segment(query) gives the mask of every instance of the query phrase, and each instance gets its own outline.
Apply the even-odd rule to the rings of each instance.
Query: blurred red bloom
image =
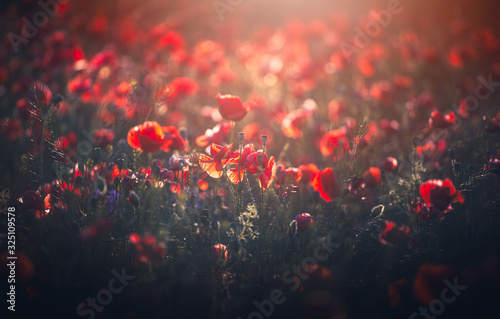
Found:
[[[453,126],[456,122],[455,116],[454,112],[450,112],[445,115],[438,111],[433,111],[429,120],[429,126],[433,129],[442,129],[447,128]]]
[[[248,111],[252,109],[256,106],[255,102],[251,101],[246,101],[244,104],[238,96],[231,95],[229,94],[225,95],[221,95],[219,92],[216,97],[218,102],[218,108],[219,112],[224,119],[231,121],[239,121],[244,118]]]
[[[330,131],[324,134],[320,141],[320,149],[321,153],[325,156],[337,155],[338,153],[342,152],[346,153],[350,150],[349,143],[347,138],[345,129],[341,128],[334,130]]]
[[[140,125],[136,126],[129,130],[127,138],[129,145],[133,148],[138,149],[144,152],[149,153],[153,153],[159,150],[169,151],[170,147],[173,142],[172,140],[165,137],[164,131],[162,127],[156,122],[152,121],[147,121]]]
[[[186,77],[180,77],[172,80],[168,86],[165,89],[164,93],[169,94],[169,98],[174,99],[181,98],[187,96],[191,96],[197,93],[199,87],[198,83],[194,80]]]
[[[339,186],[335,175],[332,168],[329,167],[318,173],[314,180],[313,185],[314,190],[318,191],[323,199],[328,202],[334,201],[336,197],[340,195],[341,191]]]
[[[434,207],[444,212],[448,211],[452,209],[450,205],[455,202],[463,203],[464,200],[460,191],[457,191],[453,183],[449,178],[445,180],[429,180],[420,186],[420,195],[427,205]]]
[[[163,131],[165,136],[165,139],[171,141],[171,143],[168,148],[168,150],[165,149],[165,151],[179,150],[184,151],[186,150],[186,143],[184,139],[181,136],[178,130],[175,126],[166,126],[168,127],[163,127]]]
[[[381,185],[382,183],[381,175],[381,171],[379,168],[375,167],[370,167],[363,175],[363,179],[366,184],[366,186],[371,187],[377,187]]]
[[[93,135],[94,139],[94,145],[103,149],[112,144],[115,135],[113,131],[109,129],[99,129],[95,131]]]
[[[226,139],[229,133],[232,126],[231,122],[225,122],[225,121],[218,124],[212,129],[207,129],[204,135],[197,137],[195,141],[199,147],[203,147],[207,146],[212,143],[217,144],[222,144]]]
[[[227,145],[223,147],[221,145],[213,144],[209,147],[210,156],[204,154],[200,154],[199,159],[199,163],[201,168],[209,175],[214,178],[220,178],[222,175],[224,170],[222,169],[226,166],[230,159],[231,149],[232,151],[233,144]]]
[[[275,184],[278,186],[282,186],[288,184],[292,184],[297,182],[301,180],[302,176],[302,172],[300,169],[291,167],[287,168],[282,164],[281,163],[277,165]]]
[[[396,244],[403,244],[407,245],[411,248],[411,241],[409,236],[410,228],[406,226],[397,226],[395,222],[389,221],[384,221],[384,227],[382,228],[378,239],[382,244],[387,246],[392,247]]]
[[[311,114],[310,112],[306,112],[302,110],[297,110],[292,112],[285,116],[282,122],[281,129],[285,136],[295,139],[301,136],[303,130],[307,124],[309,118],[310,118]]]
[[[300,164],[299,169],[302,173],[301,183],[306,183],[312,184],[312,183],[316,177],[319,172],[319,170],[317,166],[313,163],[308,164],[301,165]]]
[[[85,241],[93,241],[97,239],[107,232],[111,229],[113,225],[113,221],[111,219],[107,218],[102,218],[97,220],[94,224],[88,227],[84,228],[80,230],[80,237]]]
[[[160,262],[163,257],[168,253],[162,246],[158,245],[155,237],[151,233],[146,233],[142,236],[135,233],[131,233],[129,237],[130,242],[135,245],[137,252],[137,256],[139,261],[143,263],[154,262]]]

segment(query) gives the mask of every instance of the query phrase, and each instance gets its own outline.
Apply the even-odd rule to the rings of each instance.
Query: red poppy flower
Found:
[[[276,166],[274,157],[272,156],[269,158],[267,154],[263,154],[263,150],[259,150],[248,155],[244,165],[244,169],[248,172],[252,174],[259,173],[259,186],[265,191],[274,179],[276,172]]]
[[[306,183],[304,184],[312,183],[319,172],[319,170],[317,166],[313,163],[312,163],[307,164],[298,166],[302,173],[301,183]]]
[[[239,121],[244,118],[248,111],[252,109],[256,106],[255,102],[251,101],[246,101],[244,104],[238,96],[231,95],[229,94],[225,95],[221,95],[219,92],[216,97],[217,98],[219,107],[218,108],[219,112],[224,119],[232,121]]]
[[[313,224],[313,220],[310,214],[306,213],[302,213],[304,214],[300,214],[295,217],[295,220],[297,224],[297,230],[300,231],[307,230]]]
[[[195,141],[199,147],[203,147],[207,146],[212,143],[217,144],[222,144],[226,139],[229,133],[232,126],[231,122],[225,122],[225,121],[218,124],[212,129],[207,129],[204,135],[197,137]]]
[[[178,150],[185,151],[186,149],[186,145],[185,141],[181,136],[178,130],[175,126],[166,126],[168,127],[163,127],[163,131],[165,135],[165,139],[166,139],[171,141],[170,147],[169,145],[168,150]]]
[[[381,231],[378,238],[380,243],[387,246],[392,247],[396,244],[401,243],[408,245],[411,245],[411,241],[409,236],[410,228],[406,226],[397,226],[395,222],[389,221],[384,221],[384,226]]]
[[[174,99],[182,98],[182,97],[195,95],[198,90],[199,86],[196,81],[186,77],[180,77],[172,80],[170,84],[166,87],[164,93],[169,94],[169,98]]]
[[[363,175],[363,179],[368,187],[377,187],[381,185],[382,183],[381,175],[381,171],[379,168],[375,167],[370,167]]]
[[[287,168],[282,164],[278,164],[277,167],[275,184],[278,186],[280,185],[291,184],[295,183],[301,180],[302,176],[302,172],[300,169],[291,167]]]
[[[209,149],[210,156],[204,154],[200,154],[199,159],[199,163],[202,169],[209,175],[214,178],[220,178],[223,173],[223,168],[226,166],[230,159],[231,149],[232,151],[233,144],[227,145],[223,147],[216,144],[212,144]]]
[[[320,141],[320,150],[323,155],[326,156],[336,155],[342,151],[344,152],[348,152],[350,148],[349,147],[349,143],[347,138],[345,129],[341,129],[333,130],[328,132],[324,134]]]
[[[148,121],[140,125],[136,126],[129,130],[127,140],[130,146],[134,148],[142,151],[148,153],[153,153],[160,150],[168,151],[173,141],[165,137],[164,130],[157,122],[153,121]]]
[[[341,191],[339,186],[335,175],[332,168],[329,167],[318,173],[314,180],[313,185],[314,190],[318,191],[323,199],[328,202],[333,201],[339,195]]]
[[[444,212],[451,210],[451,204],[455,202],[463,203],[464,200],[460,191],[457,191],[453,183],[450,179],[443,180],[429,180],[420,186],[420,195],[427,205],[434,207]]]
[[[302,136],[302,132],[316,107],[316,103],[312,100],[306,100],[303,108],[292,112],[285,116],[282,122],[281,128],[285,136],[295,139]]]
[[[445,115],[438,111],[431,112],[431,116],[429,120],[429,126],[433,129],[444,129],[453,126],[456,122],[455,116],[454,112],[450,112]]]
[[[255,151],[255,144],[248,144],[244,146],[240,157],[240,151],[238,150],[234,152],[230,155],[230,161],[229,163],[234,165],[237,167],[232,168],[227,171],[228,178],[230,179],[233,184],[237,184],[243,180],[244,176],[244,165],[249,154],[256,152]]]

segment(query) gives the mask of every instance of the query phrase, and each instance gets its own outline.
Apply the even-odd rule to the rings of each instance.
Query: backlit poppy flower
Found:
[[[302,183],[307,184],[311,184],[312,186],[312,183],[319,171],[318,167],[313,163],[308,163],[310,164],[303,164],[299,166],[299,169],[302,173],[302,177],[300,181]]]
[[[429,120],[429,126],[433,129],[444,129],[453,126],[456,122],[455,116],[454,112],[450,112],[445,115],[438,111],[433,111]]]
[[[375,167],[370,167],[363,175],[363,179],[366,184],[366,186],[371,187],[377,187],[381,185],[382,183],[381,175],[381,171],[379,168]]]
[[[168,127],[163,127],[163,131],[165,136],[165,139],[171,141],[171,143],[168,148],[168,150],[172,151],[173,150],[178,150],[185,151],[186,149],[186,144],[185,140],[181,137],[180,133],[176,127],[174,126],[166,126]]]
[[[149,153],[153,153],[159,150],[163,150],[167,151],[170,149],[170,145],[174,142],[170,139],[166,138],[163,129],[157,122],[151,121],[147,121],[140,125],[136,126],[129,130],[127,137],[128,144],[133,148],[138,149],[144,152]]]
[[[311,99],[306,99],[301,108],[290,113],[284,117],[281,123],[281,127],[283,132],[287,137],[292,138],[297,138],[302,136],[302,132],[306,125],[313,112],[317,109],[317,105],[315,101]]]
[[[306,213],[305,213],[297,215],[295,218],[294,218],[296,222],[298,231],[303,231],[309,229],[313,223],[313,220],[310,214]]]
[[[233,184],[237,184],[243,180],[245,171],[244,170],[244,165],[246,161],[248,155],[255,152],[255,144],[248,144],[244,146],[240,157],[240,151],[238,150],[234,152],[230,155],[230,162],[228,162],[236,167],[227,170],[227,175]]]
[[[272,156],[269,158],[267,154],[263,154],[263,150],[259,150],[248,155],[244,165],[244,169],[248,172],[252,174],[259,173],[259,186],[265,191],[274,179],[276,172],[276,166],[274,157]]]
[[[406,226],[397,226],[395,222],[389,221],[384,221],[384,225],[379,235],[378,239],[380,243],[387,246],[392,247],[396,244],[402,244],[406,245],[411,246],[411,240],[409,236],[410,228]]]
[[[342,152],[347,153],[350,149],[348,140],[346,136],[346,130],[343,128],[330,131],[324,134],[320,141],[320,149],[321,153],[325,156],[329,156],[334,155],[337,159],[337,155]]]
[[[331,100],[328,105],[328,115],[329,119],[332,123],[336,123],[340,121],[345,115],[347,110],[347,106],[345,101],[343,100]]]
[[[174,99],[195,95],[199,87],[198,83],[194,80],[186,77],[180,77],[172,80],[170,83],[165,89],[164,93],[169,95],[169,98]]]
[[[314,190],[318,191],[323,199],[328,202],[333,201],[340,195],[341,191],[339,186],[335,175],[332,168],[328,167],[322,171],[317,174],[313,182],[313,186]]]
[[[232,121],[239,121],[244,118],[248,111],[257,106],[253,101],[246,101],[244,104],[238,96],[231,95],[229,94],[225,95],[221,95],[219,92],[216,97],[218,102],[218,109],[222,117],[227,120]]]
[[[212,144],[209,149],[210,156],[204,154],[200,154],[199,159],[199,163],[201,168],[209,175],[214,178],[219,178],[222,176],[224,167],[226,166],[230,159],[231,149],[232,151],[233,144],[227,145],[223,147],[216,144]]]
[[[310,112],[306,112],[302,110],[297,110],[290,113],[283,119],[281,127],[283,134],[288,137],[295,139],[301,136],[303,130],[307,124],[309,118],[310,118],[311,114]]]
[[[429,180],[420,186],[420,195],[427,205],[434,207],[444,212],[451,210],[451,204],[455,202],[463,203],[464,200],[460,191],[457,191],[453,183],[449,178],[445,180]]]

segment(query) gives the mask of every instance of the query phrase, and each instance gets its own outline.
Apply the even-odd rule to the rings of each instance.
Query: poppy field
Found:
[[[500,23],[496,17],[499,7],[496,2],[383,0],[349,1],[256,0],[118,1],[19,0],[1,4],[0,81],[0,266],[3,318],[115,318],[136,319],[175,318],[329,318],[500,318]]]

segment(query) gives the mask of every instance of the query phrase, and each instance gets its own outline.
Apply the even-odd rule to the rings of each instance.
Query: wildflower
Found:
[[[363,175],[363,179],[366,184],[366,186],[374,188],[380,186],[382,183],[381,175],[381,171],[379,168],[375,167],[370,167]]]
[[[215,262],[220,261],[224,262],[227,261],[228,257],[228,253],[227,248],[225,245],[221,244],[217,244],[212,246],[212,253],[213,261]]]
[[[345,153],[349,151],[349,145],[345,129],[341,128],[341,129],[332,130],[324,134],[320,142],[320,151],[324,156],[328,156],[335,155],[343,151]]]
[[[328,202],[333,201],[340,195],[341,191],[339,186],[335,175],[332,168],[329,167],[318,173],[314,180],[313,185],[314,190],[318,191],[323,199]]]
[[[209,149],[211,157],[202,153],[199,157],[199,163],[202,169],[209,175],[214,178],[220,178],[223,173],[223,168],[226,166],[230,159],[231,149],[232,151],[233,144],[227,145],[223,147],[216,144],[212,144]]]
[[[239,121],[244,118],[248,111],[252,109],[256,106],[255,102],[251,101],[246,101],[244,104],[238,96],[231,95],[229,94],[225,95],[221,95],[219,92],[216,97],[218,102],[219,108],[218,108],[221,115],[224,119],[231,121]]]
[[[444,129],[453,126],[456,122],[455,116],[454,112],[450,112],[446,114],[442,114],[442,113],[438,111],[431,112],[431,116],[429,120],[429,126],[433,129]]]
[[[248,155],[255,152],[255,144],[248,144],[243,147],[243,149],[240,156],[240,150],[235,151],[231,154],[229,163],[234,165],[237,167],[232,168],[227,171],[227,175],[233,184],[237,184],[243,180],[244,174],[244,170],[243,166],[247,159]]]
[[[244,165],[244,169],[248,172],[252,174],[259,173],[259,186],[265,191],[274,179],[276,172],[276,166],[274,157],[272,156],[269,158],[267,154],[263,154],[263,150],[259,150],[248,155]]]
[[[452,209],[451,204],[455,202],[463,203],[464,200],[460,191],[457,191],[453,183],[450,179],[443,180],[439,180],[429,180],[420,186],[420,194],[422,198],[428,206],[434,207],[441,211],[446,212]]]
[[[159,150],[169,151],[173,143],[177,148],[180,144],[177,140],[178,131],[176,135],[172,130],[171,127],[163,128],[155,121],[148,121],[129,130],[127,137],[128,144],[132,147],[147,153],[153,153]],[[168,132],[166,136],[164,129]],[[176,144],[174,144],[175,140]]]

